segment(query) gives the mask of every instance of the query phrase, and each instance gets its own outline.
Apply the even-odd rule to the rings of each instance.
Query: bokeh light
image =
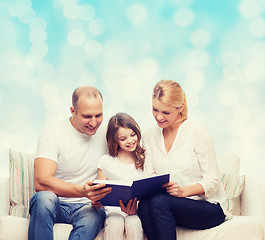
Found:
[[[216,148],[218,154],[234,152],[240,156],[242,163],[242,172],[265,176],[264,150],[265,112],[263,93],[265,89],[265,20],[264,16],[265,6],[264,0],[239,0],[209,1],[204,5],[195,0],[145,1],[100,1],[62,0],[44,1],[22,0],[11,1],[3,0],[0,4],[0,29],[3,34],[0,43],[0,106],[4,115],[0,120],[0,174],[4,173],[8,168],[8,147],[23,151],[34,152],[39,134],[42,129],[55,121],[69,117],[72,91],[78,86],[91,85],[98,87],[104,95],[104,124],[115,113],[123,111],[132,115],[138,122],[143,132],[155,123],[151,111],[151,100],[152,90],[156,82],[162,79],[173,79],[178,81],[186,92],[190,117],[206,123],[214,139]]]

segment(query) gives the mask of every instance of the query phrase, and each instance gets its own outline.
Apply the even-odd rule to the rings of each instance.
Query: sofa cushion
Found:
[[[9,216],[5,216],[1,218],[0,231],[0,239],[11,240],[28,240],[28,233],[29,219],[21,218],[22,217]],[[66,224],[56,223],[54,226],[54,240],[68,240],[69,235],[72,229],[73,228],[71,224]],[[99,240],[103,239],[103,229],[101,229],[101,230],[95,239],[95,240]]]
[[[230,213],[234,215],[240,215],[240,196],[244,186],[245,179],[245,175],[240,176],[238,175],[225,174],[221,174],[220,179],[224,187],[225,192],[227,201],[226,202],[226,210]]]
[[[33,168],[34,154],[24,153],[9,149],[9,174],[10,178],[9,179],[10,201],[10,206],[9,215],[27,218],[29,217],[29,204],[30,198],[34,195],[35,191],[34,186],[34,179]]]

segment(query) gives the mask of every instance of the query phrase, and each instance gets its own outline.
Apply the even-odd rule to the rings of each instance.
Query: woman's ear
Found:
[[[179,107],[179,111],[182,112],[184,109],[184,103]]]

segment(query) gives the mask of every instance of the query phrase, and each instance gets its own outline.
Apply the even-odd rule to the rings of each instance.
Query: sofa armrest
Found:
[[[242,192],[241,197],[241,215],[258,217],[257,218],[262,221],[262,222],[265,227],[265,204],[264,206],[265,200],[265,177],[261,177],[251,176],[246,175],[245,181],[245,185]]]
[[[0,199],[0,217],[4,216],[9,214],[9,180],[7,176],[0,177],[0,192],[1,190]]]

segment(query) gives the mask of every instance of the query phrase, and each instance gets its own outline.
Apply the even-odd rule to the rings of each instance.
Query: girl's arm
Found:
[[[108,180],[104,173],[101,169],[98,168],[97,175],[97,179],[104,180]]]

